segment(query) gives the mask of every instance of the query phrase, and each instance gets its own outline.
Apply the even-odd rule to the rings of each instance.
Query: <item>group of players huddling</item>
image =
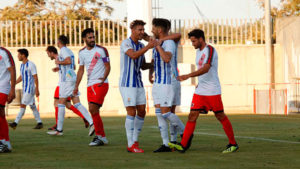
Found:
[[[155,18],[152,22],[152,29],[153,37],[148,36],[144,28],[145,22],[141,20],[133,20],[130,25],[131,33],[130,37],[122,42],[120,49],[120,75],[119,88],[127,113],[125,124],[128,145],[126,151],[134,153],[141,153],[145,151],[139,147],[138,138],[143,126],[146,113],[146,100],[141,71],[149,69],[149,81],[153,84],[152,93],[158,124],[163,144],[152,152],[171,152],[175,150],[185,152],[191,145],[197,119],[200,113],[205,114],[212,110],[220,122],[230,142],[222,153],[229,153],[237,151],[239,147],[235,140],[231,123],[224,112],[221,97],[221,88],[218,76],[218,55],[216,49],[206,43],[203,30],[195,29],[187,34],[196,50],[196,60],[197,70],[185,75],[179,75],[177,64],[177,49],[181,37],[180,33],[169,34],[171,24],[169,20],[161,18]],[[100,110],[109,87],[107,78],[111,70],[108,50],[103,47],[95,44],[95,34],[93,29],[88,28],[83,31],[81,35],[85,43],[85,47],[79,51],[79,68],[76,75],[74,53],[67,47],[68,39],[65,35],[59,36],[57,45],[60,49],[59,54],[55,46],[48,46],[46,51],[50,59],[55,61],[56,67],[51,70],[59,73],[59,83],[55,91],[54,100],[56,123],[53,127],[49,128],[47,134],[58,136],[63,135],[63,125],[66,107],[82,118],[86,128],[89,127],[89,136],[96,135],[88,146],[98,146],[108,144],[100,114]],[[27,105],[31,108],[37,122],[35,129],[44,128],[35,104],[35,97],[39,96],[38,80],[36,68],[33,62],[28,60],[29,52],[25,49],[18,49],[18,58],[21,62],[20,75],[16,81],[15,63],[12,56],[8,50],[1,46],[0,54],[0,153],[11,152],[12,148],[9,140],[8,127],[16,128],[24,113]],[[176,106],[180,105],[181,93],[180,81],[186,80],[192,77],[198,77],[198,83],[193,97],[189,116],[185,126],[175,112]],[[5,105],[15,99],[15,85],[21,81],[23,92],[20,111],[15,121],[8,124],[5,115]],[[80,102],[78,88],[84,73],[84,67],[86,67],[87,77],[87,94],[89,114],[87,109]],[[153,49],[151,62],[147,63],[144,55],[149,49]],[[181,142],[177,142],[178,133],[181,138]],[[144,40],[149,43],[145,45],[140,40]]]

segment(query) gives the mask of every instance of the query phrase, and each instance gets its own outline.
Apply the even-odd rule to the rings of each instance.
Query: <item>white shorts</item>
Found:
[[[79,91],[77,95],[77,96],[74,96],[73,93],[75,86],[75,82],[61,82],[59,86],[59,98],[77,97],[78,96],[79,96]]]
[[[154,83],[153,86],[152,91],[152,95],[154,103],[154,105],[160,105],[160,107],[171,107],[173,102],[174,94],[173,89],[171,84],[160,84]]]
[[[21,104],[26,105],[31,105],[35,104],[35,94],[33,93],[23,93],[22,96]]]
[[[119,88],[123,101],[125,107],[132,106],[143,105],[147,104],[146,103],[145,91],[143,87],[139,88],[131,87],[119,87]]]
[[[179,106],[181,103],[181,85],[179,81],[172,81],[172,86],[174,94],[174,96],[172,104],[173,105]]]

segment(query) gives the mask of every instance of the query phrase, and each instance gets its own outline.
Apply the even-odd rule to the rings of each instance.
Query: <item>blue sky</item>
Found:
[[[257,4],[257,0],[160,0],[160,5],[162,8],[160,11],[160,17],[163,17],[171,19],[199,19],[200,17],[194,4],[195,2],[203,14],[208,18],[222,19],[231,18],[258,18],[263,17],[263,10],[259,8]],[[120,19],[124,19],[124,16],[126,16],[126,0],[120,2],[112,0],[107,0],[108,3],[115,9],[112,15],[108,16],[105,14],[101,13],[101,16],[105,18]],[[12,5],[18,1],[16,0],[0,0],[0,8],[4,8],[5,6]],[[280,0],[271,0],[271,6],[277,6]]]

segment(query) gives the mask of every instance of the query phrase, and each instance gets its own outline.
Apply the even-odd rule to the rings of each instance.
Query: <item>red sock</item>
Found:
[[[184,147],[186,147],[190,138],[193,133],[195,129],[196,122],[194,122],[188,121],[185,127],[185,128],[181,142],[181,145]]]
[[[8,123],[7,123],[5,115],[4,116],[0,116],[0,140],[6,139],[4,140],[9,141],[9,134]]]
[[[57,126],[58,116],[58,107],[55,107],[55,116],[56,124]]]
[[[77,114],[79,116],[84,119],[84,117],[80,111],[72,105],[71,105],[70,109],[74,112],[73,113]]]
[[[234,134],[231,123],[230,122],[228,118],[227,117],[226,115],[225,118],[220,121],[223,126],[223,128],[229,140],[229,143],[232,144],[236,144],[235,137],[234,139]]]
[[[94,123],[95,131],[96,135],[102,135],[100,136],[105,137],[105,134],[102,120],[99,113],[95,113],[97,114],[92,114],[93,121]]]

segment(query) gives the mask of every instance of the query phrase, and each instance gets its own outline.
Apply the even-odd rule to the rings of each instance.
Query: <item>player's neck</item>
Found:
[[[206,46],[206,43],[205,42],[198,48],[202,51]]]
[[[67,47],[65,46],[59,46],[60,49],[64,47]]]
[[[169,35],[166,33],[162,33],[160,34],[159,35],[159,39],[161,39]]]
[[[28,62],[28,58],[24,58],[26,59],[23,59],[22,63],[24,64]]]
[[[138,38],[134,37],[135,36],[130,36],[130,37],[134,43],[138,44]]]
[[[91,46],[93,47],[86,45],[87,50],[91,50],[96,46]]]

